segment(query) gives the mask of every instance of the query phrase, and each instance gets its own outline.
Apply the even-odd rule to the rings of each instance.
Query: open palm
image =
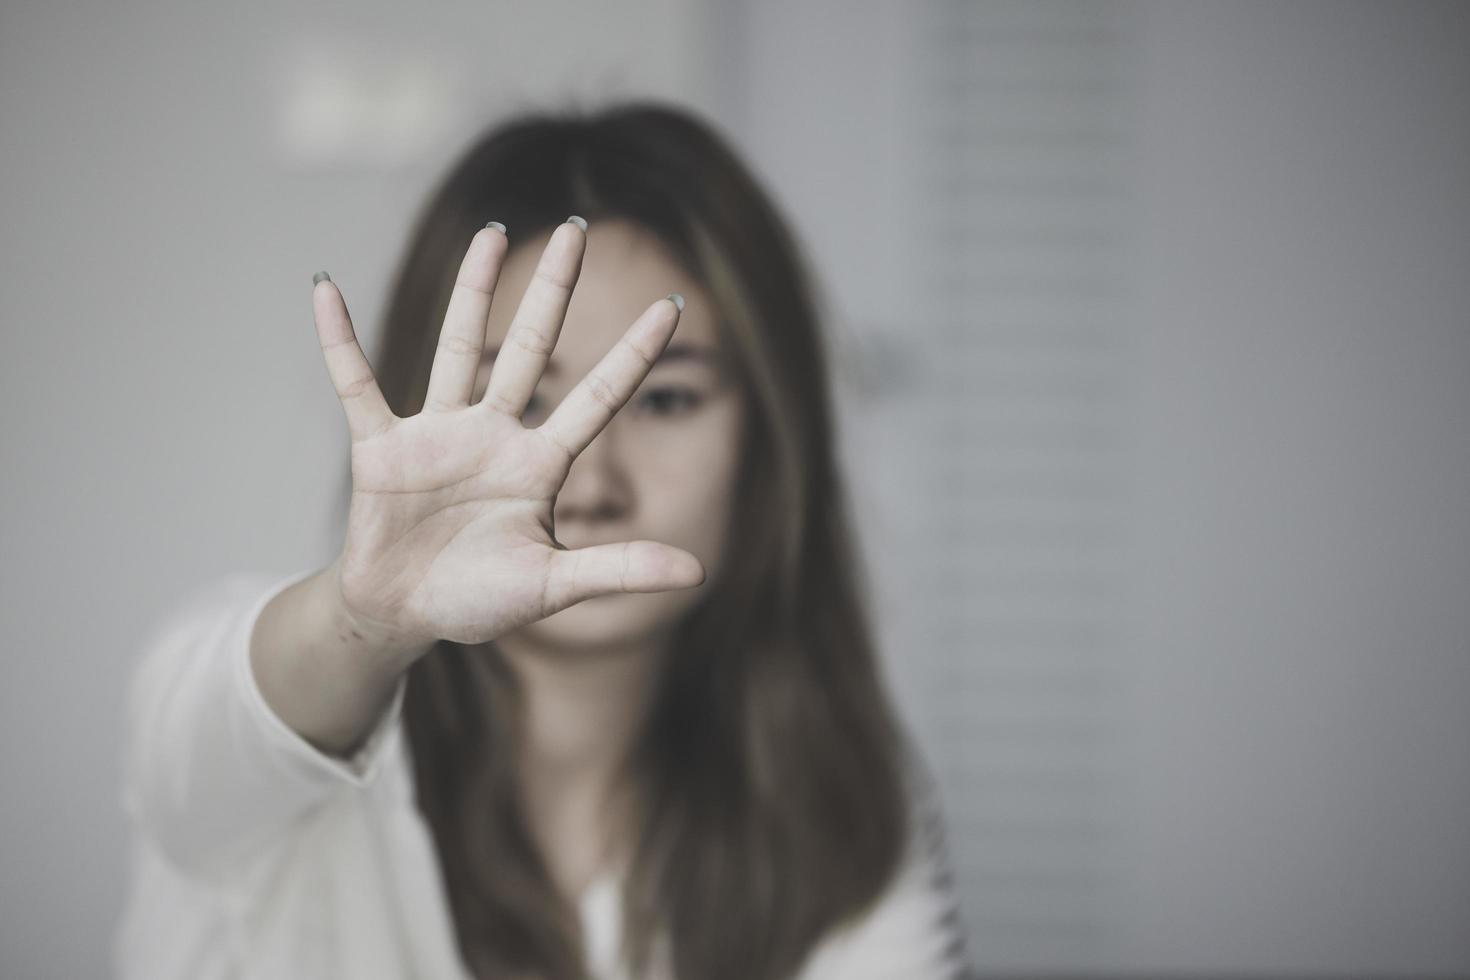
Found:
[[[527,429],[520,421],[560,332],[586,246],[585,231],[570,221],[554,230],[513,320],[481,401],[470,403],[483,349],[491,298],[509,244],[503,232],[488,226],[474,237],[462,263],[443,324],[422,413],[405,419],[392,414],[356,338],[342,295],[329,280],[316,285],[313,298],[316,326],[329,374],[346,413],[351,434],[352,498],[338,576],[345,608],[365,628],[400,637],[482,643],[592,596],[617,592],[648,592],[690,587],[703,581],[704,569],[689,552],[647,540],[568,550],[554,540],[553,504],[574,460],[634,392],[671,338],[681,311],[672,298],[652,304],[541,426]]]

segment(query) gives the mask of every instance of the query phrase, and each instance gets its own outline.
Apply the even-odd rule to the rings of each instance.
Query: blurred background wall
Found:
[[[975,964],[992,973],[1445,976],[1470,974],[1470,105],[1470,7],[1451,3],[955,2],[638,0],[612,5],[546,0],[536,4],[6,4],[0,11],[0,433],[0,617],[6,660],[0,756],[0,976],[103,976],[128,867],[117,779],[123,691],[142,631],[195,582],[236,569],[291,570],[329,561],[346,429],[317,351],[308,300],[312,272],[331,270],[368,345],[408,223],[437,174],[481,127],[513,109],[648,94],[694,106],[727,132],[790,213],[822,277],[837,355],[845,454],[862,522],[890,679],[941,776]]]

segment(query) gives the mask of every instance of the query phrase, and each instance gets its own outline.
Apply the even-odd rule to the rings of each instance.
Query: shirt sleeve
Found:
[[[826,937],[800,972],[798,980],[886,980],[900,976],[909,980],[967,980],[972,976],[964,928],[956,895],[938,787],[916,751],[911,757],[910,790],[912,829],[907,855],[896,877],[872,911],[856,924]]]
[[[351,758],[337,758],[314,747],[274,713],[259,690],[249,656],[251,635],[262,609],[278,593],[314,573],[308,570],[283,577],[237,575],[215,583],[187,598],[157,623],[146,639],[129,688],[122,804],[139,829],[180,869],[207,877],[222,872],[253,849],[273,839],[307,811],[339,793],[358,791],[372,783],[397,738],[407,675],[400,679],[389,704],[360,749]]]

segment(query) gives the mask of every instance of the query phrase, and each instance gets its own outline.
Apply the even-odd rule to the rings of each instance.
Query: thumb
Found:
[[[701,562],[687,551],[652,541],[640,540],[557,552],[553,554],[547,585],[546,608],[552,613],[589,598],[610,593],[642,593],[688,588],[701,584],[705,579],[705,571]]]

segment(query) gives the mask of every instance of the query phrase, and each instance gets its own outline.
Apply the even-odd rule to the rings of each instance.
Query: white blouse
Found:
[[[123,805],[135,827],[131,890],[114,938],[115,969],[122,980],[227,980],[471,978],[460,958],[431,833],[415,804],[412,762],[400,717],[406,677],[363,747],[347,761],[323,753],[287,726],[261,696],[249,658],[250,635],[261,609],[279,592],[313,573],[305,570],[284,578],[242,573],[201,588],[153,628],[133,674],[124,755]],[[935,801],[923,801],[910,857],[875,907],[857,925],[827,935],[799,973],[799,980],[946,979],[964,974],[963,943]],[[616,879],[604,875],[578,898],[589,970],[599,980],[630,980],[620,956],[620,893]]]

